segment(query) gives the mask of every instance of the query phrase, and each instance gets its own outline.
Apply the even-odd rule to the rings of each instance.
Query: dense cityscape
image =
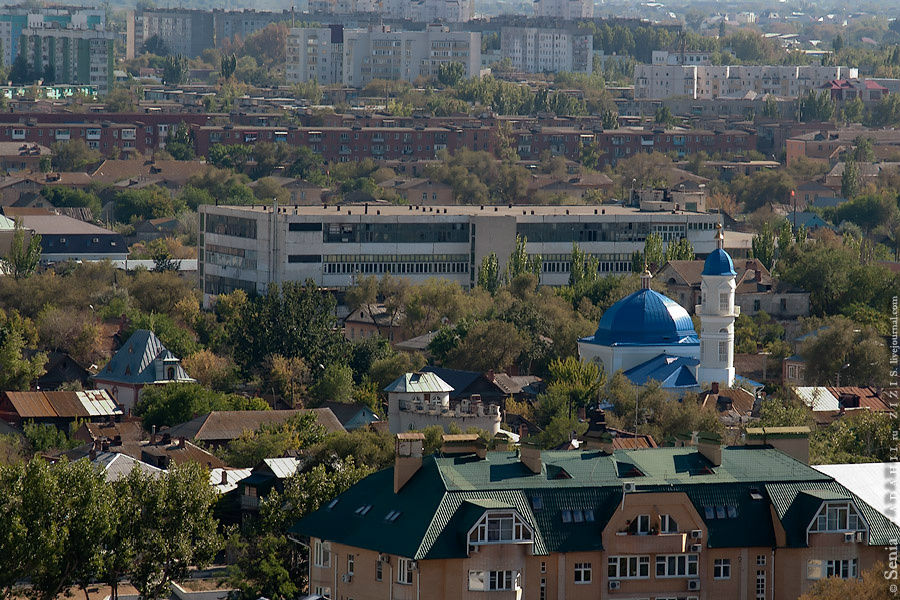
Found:
[[[482,600],[886,600],[898,598],[900,403],[898,304],[900,283],[900,7],[889,3],[534,0],[333,0],[72,5],[33,1],[0,7],[0,405],[0,600]]]

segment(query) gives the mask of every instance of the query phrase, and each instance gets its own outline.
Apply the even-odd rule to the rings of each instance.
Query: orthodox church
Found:
[[[692,391],[698,392],[716,382],[723,388],[732,387],[735,376],[733,364],[734,352],[734,322],[740,311],[734,302],[736,272],[731,258],[724,249],[724,235],[720,227],[716,234],[717,247],[704,262],[701,286],[701,303],[695,311],[700,318],[702,333],[698,336],[690,315],[677,302],[649,288],[651,276],[646,270],[641,277],[641,289],[620,300],[605,312],[594,335],[578,340],[579,357],[583,360],[591,360],[602,364],[606,372],[611,374],[620,370],[637,386],[652,380],[660,381],[664,389],[679,395]]]

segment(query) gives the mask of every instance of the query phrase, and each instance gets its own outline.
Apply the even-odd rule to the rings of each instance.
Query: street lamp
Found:
[[[634,192],[636,184],[636,178],[632,179],[631,189],[631,193],[629,199],[629,205],[633,204],[634,200]]]

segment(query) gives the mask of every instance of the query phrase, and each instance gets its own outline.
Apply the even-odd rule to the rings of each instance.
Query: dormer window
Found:
[[[832,532],[857,531],[863,528],[862,521],[858,512],[852,503],[828,503],[824,504],[813,521],[810,530],[812,532]]]
[[[487,512],[470,531],[468,538],[471,545],[502,543],[530,543],[533,539],[533,530],[516,512]]]

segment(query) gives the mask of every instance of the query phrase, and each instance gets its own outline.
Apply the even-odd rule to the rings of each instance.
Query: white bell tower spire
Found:
[[[716,248],[706,260],[701,279],[701,305],[695,309],[701,320],[701,353],[697,379],[703,388],[715,383],[721,387],[732,387],[734,380],[735,372],[733,364],[734,354],[734,322],[740,311],[735,304],[736,275],[732,259],[724,249],[724,235],[721,225],[717,225],[716,238]]]

